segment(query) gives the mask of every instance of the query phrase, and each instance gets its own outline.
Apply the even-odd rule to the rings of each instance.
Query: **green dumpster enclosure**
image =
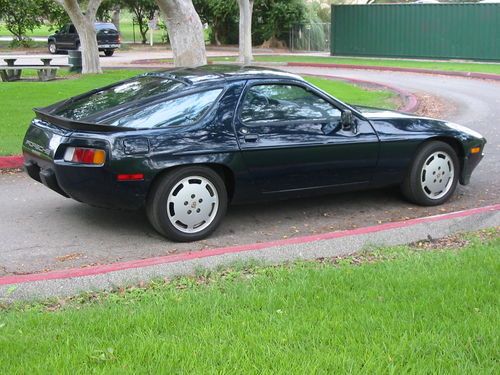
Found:
[[[449,59],[500,60],[500,3],[460,3],[454,4],[388,4],[366,5],[332,5],[331,55],[421,58]]]

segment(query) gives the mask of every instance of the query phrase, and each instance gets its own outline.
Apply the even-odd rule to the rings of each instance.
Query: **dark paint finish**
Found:
[[[397,184],[401,183],[419,147],[428,140],[439,139],[451,144],[455,148],[461,162],[460,182],[466,184],[474,168],[481,159],[485,140],[482,136],[468,129],[441,121],[411,116],[395,112],[350,106],[324,93],[295,75],[268,69],[210,65],[194,69],[177,69],[145,74],[163,79],[172,79],[185,83],[176,90],[147,100],[136,99],[101,113],[90,121],[86,119],[74,120],[53,115],[72,100],[65,101],[37,111],[38,118],[34,119],[26,134],[23,144],[25,164],[30,176],[62,194],[92,205],[128,209],[143,207],[152,183],[161,175],[172,168],[194,164],[209,165],[225,178],[232,203],[248,202],[275,197],[282,198]],[[300,86],[342,111],[351,110],[355,121],[351,128],[344,127],[339,118],[320,119],[253,125],[243,123],[240,117],[242,102],[250,86],[270,82],[277,84]],[[110,121],[140,108],[148,108],[152,103],[215,88],[223,89],[222,94],[200,120],[188,125],[148,129],[134,129],[112,126]],[[78,165],[64,161],[64,153],[68,146],[76,146],[105,149],[107,157],[104,166]],[[117,174],[144,173],[143,181],[117,182]],[[470,155],[471,147],[481,147],[481,153]]]

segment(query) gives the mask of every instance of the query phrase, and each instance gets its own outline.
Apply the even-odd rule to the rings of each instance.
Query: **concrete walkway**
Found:
[[[439,238],[460,232],[500,226],[500,205],[486,207],[432,217],[417,219],[352,230],[252,245],[213,249],[208,251],[168,256],[101,266],[30,275],[19,275],[0,277],[0,299],[8,301],[67,296],[86,291],[102,290],[129,285],[155,278],[170,278],[180,275],[191,274],[200,268],[211,269],[237,262],[256,260],[271,264],[281,263],[301,259],[316,259],[322,257],[331,257],[350,254],[365,249],[409,243],[430,238]]]

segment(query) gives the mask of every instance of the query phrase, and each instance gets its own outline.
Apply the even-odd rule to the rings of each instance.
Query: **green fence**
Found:
[[[413,4],[375,5],[332,5],[331,55],[402,57],[421,58],[457,59],[500,60],[500,3],[470,4]]]

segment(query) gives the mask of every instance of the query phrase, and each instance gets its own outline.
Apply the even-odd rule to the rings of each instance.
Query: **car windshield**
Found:
[[[97,113],[135,100],[148,98],[158,94],[164,94],[175,90],[185,85],[182,83],[171,79],[154,76],[142,76],[129,80],[125,81],[109,88],[102,90],[69,102],[56,110],[53,114],[62,117],[74,120],[81,120],[89,117]]]

